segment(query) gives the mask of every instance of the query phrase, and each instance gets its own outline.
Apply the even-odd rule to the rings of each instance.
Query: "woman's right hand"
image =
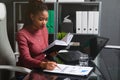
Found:
[[[41,62],[40,67],[44,69],[53,70],[57,65],[57,63],[52,61],[43,62],[45,61]]]

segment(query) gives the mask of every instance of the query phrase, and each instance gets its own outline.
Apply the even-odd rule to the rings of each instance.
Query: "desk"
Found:
[[[39,70],[35,70],[33,71],[29,74],[26,76],[25,76],[24,80],[103,80],[102,77],[99,77],[102,75],[96,74],[93,72],[88,76],[87,77],[75,76],[66,75],[56,74],[50,73],[46,73],[41,70],[37,71]],[[80,58],[79,57],[78,54],[76,57]],[[60,60],[59,62],[61,62]],[[72,65],[71,63],[70,65]],[[75,54],[74,55],[75,57]],[[58,60],[58,59],[57,58],[57,60]]]
[[[93,72],[87,77],[74,76],[64,75],[56,74],[52,74],[48,73],[50,74],[46,73],[45,73],[41,71],[32,71],[30,74],[26,75],[24,79],[22,80],[102,80],[104,79],[100,79],[99,75],[94,74]]]

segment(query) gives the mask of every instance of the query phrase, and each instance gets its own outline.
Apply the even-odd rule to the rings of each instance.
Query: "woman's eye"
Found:
[[[48,21],[48,18],[39,18],[40,21],[44,21],[42,20]]]
[[[43,18],[39,18],[40,21],[45,20]]]

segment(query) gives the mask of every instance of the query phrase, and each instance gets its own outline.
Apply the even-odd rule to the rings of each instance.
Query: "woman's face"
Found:
[[[30,16],[32,20],[33,24],[33,26],[32,27],[37,30],[45,26],[46,26],[46,24],[48,20],[48,11],[45,10],[41,12],[37,12],[39,13],[34,15],[32,13]]]

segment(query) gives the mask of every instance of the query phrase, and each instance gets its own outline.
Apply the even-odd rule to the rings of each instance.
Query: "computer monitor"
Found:
[[[73,46],[71,45],[68,50],[79,50],[79,51],[89,55],[89,58],[92,60],[94,60],[99,53],[104,47],[108,41],[110,39],[96,35],[81,34],[74,34],[74,36],[72,40],[72,42],[78,42],[81,44],[78,46]]]

